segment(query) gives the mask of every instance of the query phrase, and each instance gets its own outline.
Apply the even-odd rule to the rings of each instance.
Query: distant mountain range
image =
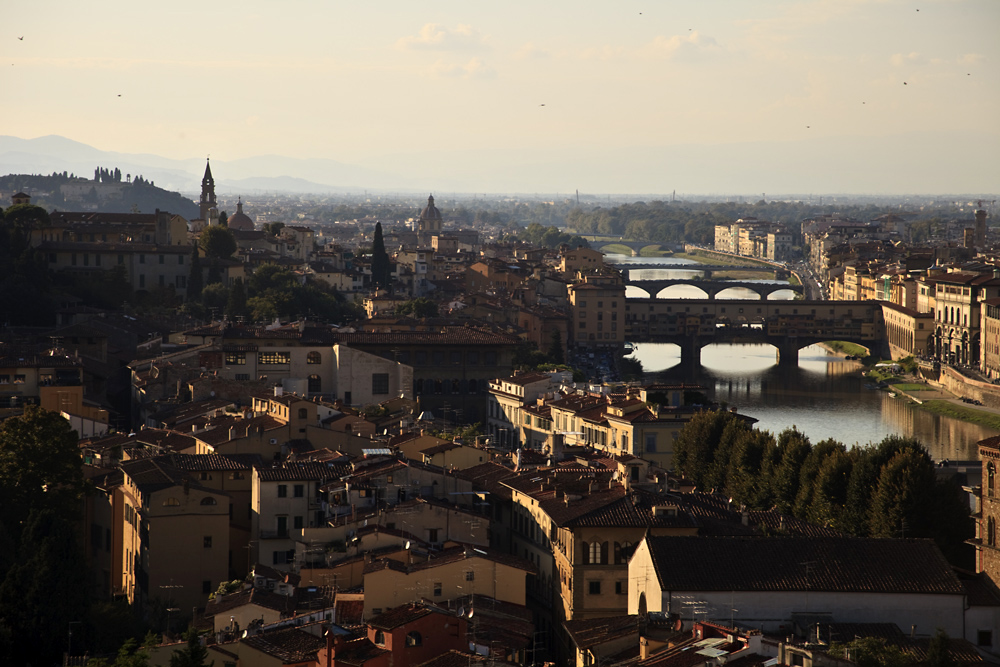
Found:
[[[813,194],[920,194],[967,193],[974,196],[998,191],[998,174],[993,157],[1000,148],[1000,135],[976,136],[964,131],[926,131],[872,138],[856,135],[799,139],[662,146],[591,147],[585,143],[557,150],[540,147],[493,149],[444,148],[367,157],[354,165],[323,158],[304,159],[267,155],[228,161],[211,161],[218,194],[232,196],[270,192],[309,193],[395,192],[402,193],[572,193],[576,190],[591,195],[635,193],[720,196],[765,193],[769,197],[790,193]],[[204,158],[177,160],[149,154],[132,154],[104,151],[54,134],[30,140],[0,135],[0,173],[47,173],[68,171],[90,177],[95,167],[120,168],[123,174],[140,174],[160,187],[197,196],[205,164]]]
[[[56,135],[50,135],[33,139],[0,136],[0,173],[48,174],[66,171],[90,178],[97,167],[119,168],[123,174],[140,175],[165,189],[198,194],[206,160],[197,158],[177,160],[149,154],[130,154],[106,151]],[[260,192],[317,193],[356,192],[365,189],[399,189],[405,178],[327,159],[299,159],[280,156],[259,156],[231,161],[212,160],[212,168],[218,194],[252,194]]]

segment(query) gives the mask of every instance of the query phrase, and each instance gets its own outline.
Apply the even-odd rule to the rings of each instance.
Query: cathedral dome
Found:
[[[440,211],[434,204],[434,198],[432,195],[428,197],[428,206],[422,210],[420,217],[421,220],[441,220],[442,218]]]
[[[227,225],[230,229],[244,231],[254,231],[254,223],[252,219],[243,212],[241,198],[237,205],[237,212],[227,219]]]

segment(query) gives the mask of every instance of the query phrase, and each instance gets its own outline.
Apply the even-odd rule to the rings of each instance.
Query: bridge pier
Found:
[[[795,339],[791,339],[778,344],[776,354],[777,362],[779,366],[798,366],[799,350],[798,341]]]
[[[684,368],[689,368],[696,369],[700,364],[700,353],[702,345],[696,340],[690,337],[686,337],[679,343],[681,354],[680,353],[681,360],[680,365]]]

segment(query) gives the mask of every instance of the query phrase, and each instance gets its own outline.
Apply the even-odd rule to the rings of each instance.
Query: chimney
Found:
[[[741,519],[742,525],[747,526],[749,525],[749,513],[745,508],[742,512],[742,516]]]
[[[639,637],[640,653],[640,660],[646,660],[649,656],[649,644],[648,639],[644,637]]]
[[[274,385],[274,396],[277,397],[281,397],[283,394],[283,386],[279,383]]]

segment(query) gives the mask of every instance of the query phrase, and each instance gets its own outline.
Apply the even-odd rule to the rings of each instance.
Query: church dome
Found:
[[[420,216],[421,220],[441,220],[442,218],[440,211],[434,204],[434,198],[432,195],[428,197],[428,206],[422,211]]]
[[[243,212],[241,198],[237,205],[237,212],[227,219],[227,225],[230,229],[244,231],[254,231],[254,223],[252,219]]]

